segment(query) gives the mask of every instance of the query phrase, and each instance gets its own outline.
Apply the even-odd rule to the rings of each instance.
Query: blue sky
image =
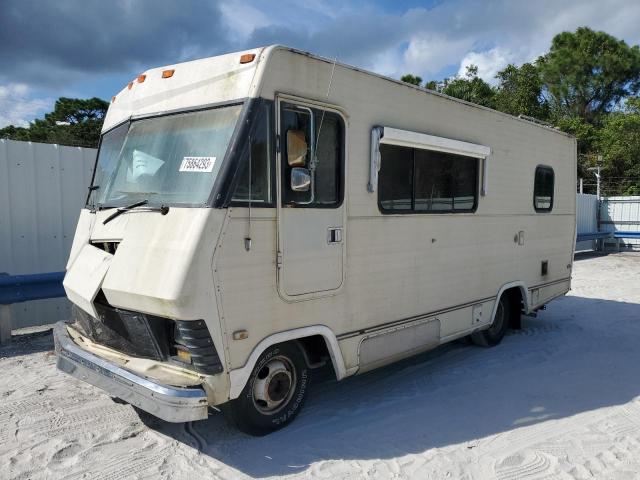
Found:
[[[55,99],[61,96],[109,98],[139,73],[147,68],[269,44],[278,43],[304,49],[394,77],[407,73],[419,74],[424,80],[439,79],[462,72],[469,63],[478,64],[480,76],[493,82],[496,72],[509,63],[519,64],[533,60],[547,50],[554,34],[583,25],[610,33],[634,45],[640,43],[640,2],[629,0],[395,0],[362,1],[314,0],[307,1],[293,0],[181,0],[1,0],[0,6],[0,127],[10,124],[23,125],[51,109]]]

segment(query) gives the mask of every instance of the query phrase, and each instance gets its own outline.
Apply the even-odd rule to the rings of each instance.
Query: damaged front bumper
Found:
[[[75,343],[71,337],[66,322],[58,322],[54,328],[54,337],[58,369],[103,390],[110,395],[121,399],[157,417],[169,422],[183,422],[206,419],[208,415],[208,402],[206,392],[200,387],[185,388],[166,385],[134,373],[87,351]]]

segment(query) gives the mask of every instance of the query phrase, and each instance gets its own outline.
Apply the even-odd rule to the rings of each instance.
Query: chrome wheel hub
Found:
[[[295,371],[290,361],[285,357],[274,357],[265,364],[258,373],[253,386],[253,397],[254,405],[260,412],[270,414],[277,412],[280,409],[291,399],[296,386],[296,382]]]

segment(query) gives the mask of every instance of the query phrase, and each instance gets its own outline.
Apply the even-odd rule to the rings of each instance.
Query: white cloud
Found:
[[[458,76],[464,77],[468,66],[473,65],[478,66],[478,76],[489,83],[496,83],[495,75],[507,65],[515,61],[515,55],[510,51],[500,47],[496,47],[487,51],[481,52],[472,51],[467,53],[462,60],[458,72]]]
[[[247,39],[256,28],[264,27],[270,24],[267,14],[263,13],[257,8],[239,0],[234,0],[221,3],[219,7],[223,17],[223,21],[229,28],[233,37],[232,40],[239,40],[243,41]]]
[[[424,36],[420,35],[411,39],[404,55],[403,67],[409,71],[425,74],[432,76],[440,71],[444,68],[457,64],[458,60],[473,45],[473,40],[469,38],[459,38],[461,39],[432,36]]]
[[[400,68],[402,63],[403,55],[402,49],[398,48],[392,48],[372,55],[369,64],[369,68],[373,71],[380,74],[390,76],[400,76],[405,73]]]
[[[32,98],[30,95],[30,89],[26,84],[13,83],[5,85],[0,85],[0,128],[10,125],[25,127],[32,121],[40,115],[52,107],[53,101],[47,98]]]

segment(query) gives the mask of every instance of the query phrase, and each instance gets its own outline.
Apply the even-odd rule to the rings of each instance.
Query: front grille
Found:
[[[161,361],[167,359],[169,355],[169,342],[170,320],[140,313],[116,308],[111,306],[96,302],[94,305],[98,314],[98,318],[93,317],[74,305],[74,316],[81,331],[94,342],[133,356],[152,359]]]
[[[73,304],[72,313],[75,322],[74,326],[83,334],[94,342],[132,356],[162,361],[176,362],[199,373],[206,374],[217,374],[223,372],[223,366],[205,322],[201,320],[189,321],[173,320],[118,308],[109,305],[101,290],[94,303],[98,317],[97,319]],[[184,350],[190,354],[190,362],[186,363],[177,356],[176,347]]]
[[[208,330],[206,324],[202,319],[195,321],[175,321],[175,330],[174,339],[176,346],[182,347],[190,354],[191,360],[191,364],[197,372],[208,374],[215,374],[223,372],[223,367]]]

